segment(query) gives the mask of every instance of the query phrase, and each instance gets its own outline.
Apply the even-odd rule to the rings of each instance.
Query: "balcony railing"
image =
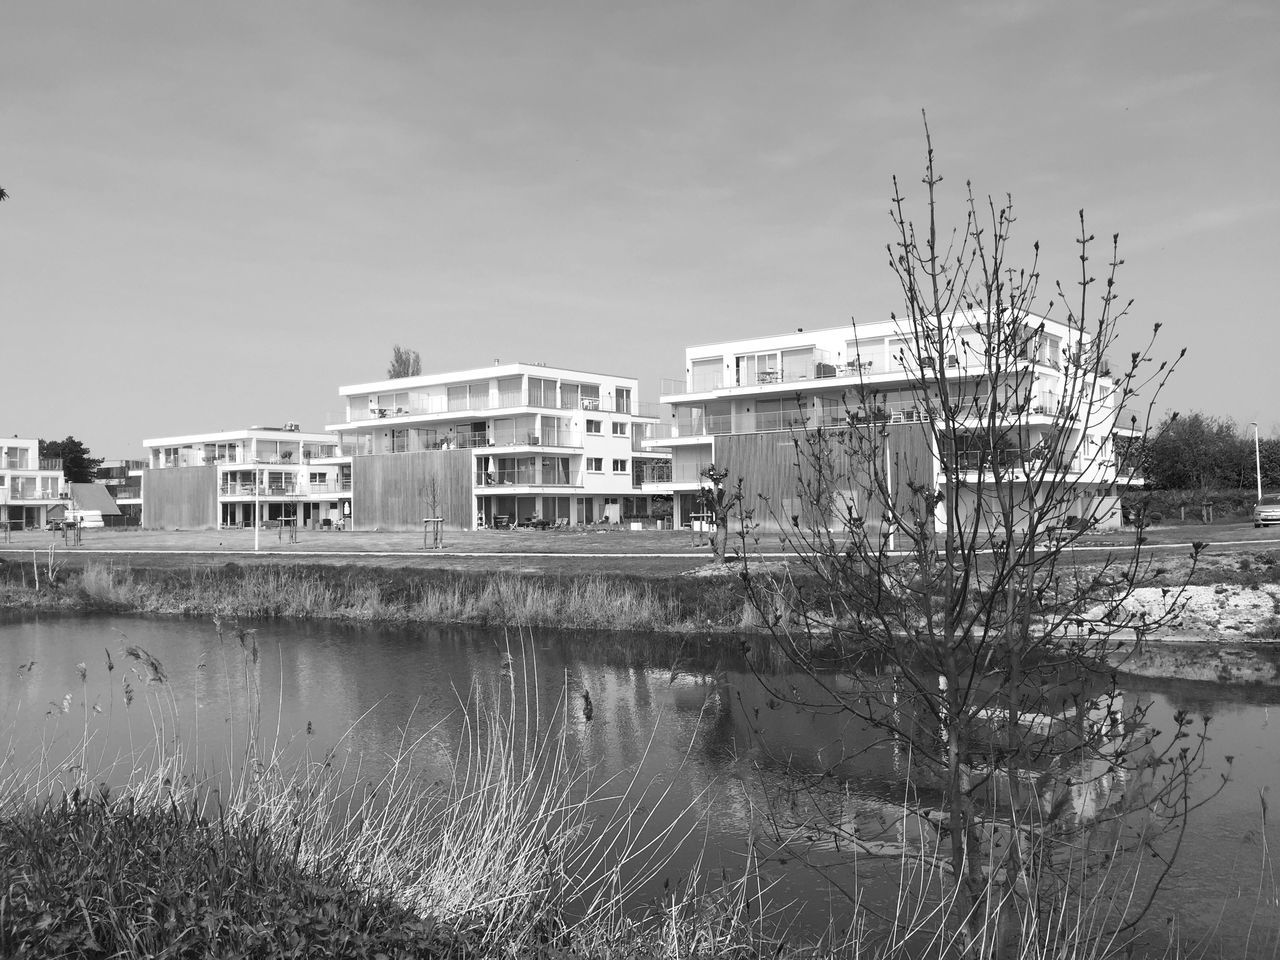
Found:
[[[224,482],[217,487],[221,496],[291,496],[326,495],[350,492],[352,487],[350,479],[323,483],[256,484],[252,482]]]
[[[455,440],[457,446],[463,448],[526,446],[546,446],[579,448],[583,446],[583,436],[580,431],[560,430],[543,431],[539,430],[518,430],[512,431],[500,430],[491,434],[467,433],[457,434]]]
[[[896,358],[877,356],[860,358],[849,362],[833,362],[819,359],[767,370],[749,370],[729,375],[728,383],[723,372],[697,374],[678,379],[664,378],[660,381],[661,396],[718,391],[726,387],[764,387],[830,380],[860,380],[875,378],[880,381],[905,378],[903,368]],[[945,367],[959,375],[969,372],[954,353],[943,360]],[[921,366],[932,370],[936,365],[936,361],[926,359]]]
[[[663,483],[672,481],[672,465],[670,461],[639,461],[634,464],[633,479],[634,484],[655,483]]]
[[[33,469],[32,463],[38,464],[34,469],[50,472],[54,471],[62,472],[64,461],[60,458],[40,458],[36,459],[24,457],[9,457],[0,462],[0,468],[13,471],[28,471]]]
[[[475,482],[477,486],[488,487],[513,485],[528,486],[581,487],[580,483],[575,482],[562,474],[545,475],[535,467],[525,467],[477,472]]]
[[[408,404],[385,407],[379,406],[364,407],[356,404],[349,405],[347,422],[419,417],[443,414],[487,412],[498,409],[528,408],[554,410],[579,410],[622,413],[630,413],[636,401],[625,399],[619,401],[612,397],[544,395],[531,398],[527,391],[500,393],[495,402],[488,397],[447,398],[441,397],[411,398]]]
[[[297,484],[285,484],[281,485],[271,484],[255,484],[251,482],[237,482],[235,483],[224,483],[219,486],[219,493],[224,496],[295,496],[299,491]]]
[[[1064,452],[1055,452],[1034,448],[1001,448],[991,451],[965,450],[957,451],[948,458],[956,467],[967,472],[973,472],[983,468],[987,470],[998,469],[1003,472],[1011,470],[1035,473],[1043,469],[1055,471],[1082,472],[1094,466],[1102,467],[1106,464],[1101,458],[1084,454],[1071,454]]]
[[[29,502],[58,500],[61,495],[55,488],[29,487],[10,487],[8,494],[10,502]]]

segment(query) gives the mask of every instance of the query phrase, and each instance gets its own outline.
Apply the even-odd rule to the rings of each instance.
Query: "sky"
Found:
[[[1046,305],[1055,279],[1073,283],[1080,210],[1099,239],[1120,233],[1120,296],[1134,299],[1116,352],[1139,348],[1158,322],[1157,357],[1187,352],[1157,409],[1199,410],[1280,436],[1280,316],[1272,294],[1279,256],[1280,4],[1247,0],[859,2],[685,0],[681,2],[189,2],[19,0],[6,6],[0,48],[0,253],[0,435],[80,438],[100,457],[140,457],[142,439],[298,421],[306,431],[343,420],[338,386],[383,379],[394,343],[420,351],[426,373],[522,360],[639,377],[642,399],[657,399],[661,378],[681,376],[685,345],[883,318],[903,304],[886,252],[895,174],[912,215],[922,217],[923,110],[943,177],[943,221],[961,226],[965,182],[980,195],[1014,198],[1014,262],[1028,263],[1038,241]]]

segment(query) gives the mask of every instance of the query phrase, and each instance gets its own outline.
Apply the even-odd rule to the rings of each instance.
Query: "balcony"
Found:
[[[59,500],[61,495],[56,488],[27,486],[12,486],[7,490],[9,503],[33,503],[53,501]]]
[[[952,462],[961,470],[971,473],[982,469],[988,472],[998,472],[1002,474],[1012,472],[1039,473],[1042,469],[1056,472],[1079,473],[1095,466],[1103,466],[1104,462],[1099,458],[1081,454],[1071,455],[1065,452],[1047,452],[1042,448],[1010,448],[998,448],[994,451],[962,450],[954,453]]]
[[[712,392],[724,388],[724,377],[722,372],[718,370],[714,372],[701,372],[687,377],[673,378],[661,378],[660,383],[660,395],[665,396],[692,393]]]
[[[219,485],[219,496],[252,496],[263,497],[296,496],[300,490],[296,484],[271,485],[248,482],[232,482]]]
[[[500,393],[496,399],[485,397],[450,398],[442,396],[411,398],[408,404],[386,407],[349,404],[347,422],[352,423],[386,419],[417,418],[452,414],[485,413],[493,410],[526,408],[552,410],[580,410],[630,414],[635,403],[629,399],[617,400],[611,397],[587,396],[540,395],[531,397],[527,391]]]
[[[579,488],[582,484],[573,482],[570,478],[562,474],[546,476],[534,466],[477,472],[475,479],[476,486],[483,487],[518,486],[565,487]]]
[[[543,431],[539,430],[519,430],[509,431],[503,430],[492,434],[464,433],[456,435],[456,445],[461,448],[477,448],[531,446],[581,448],[583,444],[583,436],[580,431],[560,430]]]
[[[634,463],[633,478],[633,484],[640,485],[650,483],[667,483],[672,481],[672,465],[670,461],[638,461]]]
[[[351,479],[326,483],[310,483],[300,487],[300,495],[305,496],[321,496],[334,495],[351,492],[352,486]]]

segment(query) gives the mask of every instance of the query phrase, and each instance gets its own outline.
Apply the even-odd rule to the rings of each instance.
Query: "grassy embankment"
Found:
[[[751,630],[758,622],[730,568],[716,576],[632,575],[612,568],[590,573],[559,573],[555,558],[543,558],[543,572],[406,567],[291,561],[186,566],[170,558],[155,567],[142,560],[80,557],[76,566],[54,551],[41,551],[25,561],[0,562],[0,608],[47,610],[128,612],[171,615],[342,620],[375,623],[422,622],[688,633],[712,630]],[[1211,587],[1230,600],[1230,590],[1273,591],[1280,582],[1280,558],[1274,550],[1210,548],[1193,572],[1186,557],[1166,552],[1152,558],[1162,571],[1157,585]],[[1280,609],[1255,618],[1244,637],[1273,640],[1280,625]],[[1102,562],[1096,553],[1070,559],[1085,569]],[[1212,622],[1204,623],[1202,633],[1213,634]]]
[[[157,614],[259,618],[306,618],[389,623],[422,622],[639,631],[705,631],[708,627],[739,628],[753,622],[734,578],[641,578],[610,573],[582,576],[506,573],[485,573],[301,564],[241,565],[154,570],[95,560],[73,570],[44,560],[0,566],[0,607],[54,610],[102,610]]]

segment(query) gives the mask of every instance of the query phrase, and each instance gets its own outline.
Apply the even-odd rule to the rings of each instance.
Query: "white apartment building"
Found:
[[[291,521],[309,527],[330,526],[351,515],[351,458],[343,456],[337,438],[331,434],[302,432],[296,423],[278,427],[254,426],[245,429],[149,439],[142,441],[149,454],[146,467],[141,473],[142,524],[148,528],[251,527],[255,521]]]
[[[63,463],[61,459],[41,459],[39,455],[39,440],[15,437],[0,439],[0,521],[18,529],[43,527],[47,522],[49,509],[60,504],[66,494],[66,486],[63,475]]]
[[[791,333],[686,347],[683,378],[663,381],[661,402],[671,405],[670,420],[654,433],[653,443],[671,449],[671,480],[646,484],[646,489],[672,492],[677,522],[687,523],[696,512],[702,472],[710,463],[730,471],[729,483],[742,476],[750,499],[756,491],[771,497],[772,507],[779,515],[798,515],[793,438],[796,432],[859,422],[880,422],[889,435],[913,436],[913,442],[933,442],[919,426],[936,411],[936,400],[920,394],[918,374],[904,370],[903,359],[912,355],[898,322],[891,320],[869,324]],[[1033,392],[1029,406],[1018,415],[1018,443],[997,452],[1003,466],[1039,456],[1048,432],[1063,426],[1056,415],[1071,384],[1064,368],[1065,351],[1080,348],[1081,335],[1058,322],[1043,320],[1043,333],[1029,340],[1009,377]],[[1071,429],[1070,462],[1063,465],[1078,493],[1075,516],[1102,516],[1102,526],[1120,524],[1114,491],[1117,475],[1112,443],[1115,428],[1114,384],[1104,376]],[[983,407],[993,392],[984,358],[970,353],[974,320],[959,322],[938,359],[967,402]],[[977,441],[972,452],[961,450],[961,460],[970,456],[977,467]],[[930,446],[926,454],[939,466],[938,451]],[[1007,381],[994,387],[999,396],[1010,387]],[[933,479],[939,487],[947,481],[940,470]],[[768,526],[771,519],[758,511],[756,519]]]
[[[636,379],[529,363],[496,363],[492,366],[345,386],[338,390],[346,405],[346,421],[326,426],[352,454],[356,526],[360,529],[393,529],[411,526],[432,513],[451,527],[503,527],[515,524],[568,525],[654,520],[654,495],[641,488],[641,478],[669,459],[663,450],[646,450],[642,442],[651,435],[658,419],[640,411]]]

